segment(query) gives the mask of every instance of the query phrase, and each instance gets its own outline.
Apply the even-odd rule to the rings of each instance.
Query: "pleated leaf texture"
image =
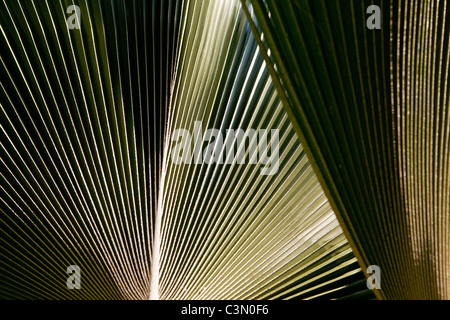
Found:
[[[6,299],[357,299],[448,298],[449,131],[448,84],[449,37],[447,1],[378,1],[383,19],[382,30],[368,30],[366,25],[368,1],[241,1],[237,0],[173,1],[3,1],[0,5],[1,88],[0,93],[0,297]],[[368,290],[366,283],[368,265],[378,265],[382,273],[381,290]],[[77,265],[81,271],[81,288],[69,290],[67,267]],[[80,7],[79,28],[69,28],[72,5]],[[228,133],[241,130],[250,133],[247,140]],[[269,165],[276,170],[264,175]],[[251,154],[252,143],[259,152]],[[207,160],[208,154],[221,160]]]
[[[365,278],[316,177],[278,96],[239,1],[92,1],[80,2],[80,29],[68,29],[66,21],[70,2],[4,1],[1,9],[2,59],[1,124],[1,297],[8,299],[204,299],[375,298],[365,285]],[[252,162],[244,139],[224,163],[177,164],[171,159],[176,140],[170,134],[178,129],[192,131],[199,122],[202,131],[212,127],[225,135],[228,130],[267,129],[266,141],[279,149],[276,174],[262,175],[263,165]],[[81,288],[69,290],[66,283],[68,266],[77,265],[81,271]],[[208,145],[218,154],[222,149],[211,138],[200,143],[202,148]],[[248,164],[237,163],[240,150],[245,154]],[[271,130],[277,130],[279,143],[270,137]],[[190,150],[191,140],[178,145]],[[262,139],[258,135],[252,139],[260,146]]]
[[[162,163],[163,135],[168,117],[170,86],[174,71],[181,7],[180,2],[112,1],[89,1],[77,3],[80,9],[80,29],[68,29],[68,9],[73,3],[68,1],[6,1],[1,3],[1,84],[1,256],[1,294],[3,298],[108,299],[148,299],[153,237]],[[81,271],[81,290],[67,290],[67,267],[77,265]]]
[[[450,110],[449,105],[450,21],[448,1],[302,1],[274,1],[252,0],[246,3],[246,14],[253,21],[252,28],[260,37],[259,44],[281,99],[310,159],[320,182],[363,269],[370,265],[378,265],[382,273],[381,290],[374,291],[378,298],[391,299],[450,299],[449,217],[450,211]],[[372,5],[379,5],[382,21],[380,29],[363,28],[373,11],[367,9]]]

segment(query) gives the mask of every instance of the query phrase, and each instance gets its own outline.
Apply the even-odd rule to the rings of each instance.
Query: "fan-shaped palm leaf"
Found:
[[[260,44],[282,100],[314,166],[321,182],[363,268],[375,264],[381,268],[384,277],[380,297],[394,299],[449,298],[449,219],[450,197],[449,168],[450,117],[448,80],[450,51],[449,41],[450,35],[448,1],[276,1],[252,0],[250,10],[246,10],[248,16],[259,23],[253,25],[254,32],[264,36]],[[382,28],[373,30],[366,29],[367,8],[373,4],[380,5],[382,13]]]

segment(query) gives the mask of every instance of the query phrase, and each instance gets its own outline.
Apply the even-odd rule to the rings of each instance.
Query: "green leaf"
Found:
[[[281,99],[320,181],[363,270],[370,265],[377,265],[381,268],[382,278],[381,290],[374,291],[381,299],[448,299],[450,292],[448,284],[449,210],[450,119],[448,74],[449,70],[450,33],[447,1],[330,1],[318,0],[276,1],[250,0],[245,14],[253,21],[253,30],[257,38],[263,36],[259,44]],[[371,30],[366,27],[367,7],[375,4],[381,7],[382,28]]]
[[[66,21],[71,1],[32,1],[0,2],[1,89],[0,94],[0,298],[13,299],[306,299],[373,298],[357,260],[320,184],[288,113],[283,109],[283,94],[276,90],[281,78],[270,77],[270,64],[266,64],[239,1],[80,1],[80,29],[68,29]],[[238,152],[228,157],[229,163],[176,164],[172,158],[175,143],[171,136],[177,128],[193,132],[196,121],[201,121],[203,130],[216,128],[227,138],[227,129],[268,130],[268,142],[273,138],[272,130],[279,131],[279,156],[277,173],[263,176],[260,153],[253,164],[249,148],[243,145],[245,164],[238,163]],[[68,290],[66,269],[72,264],[81,268],[81,290]],[[254,138],[262,149],[261,135]],[[224,151],[215,142],[213,151]],[[272,152],[277,143],[269,142]],[[188,140],[192,148],[196,141]]]
[[[162,216],[161,279],[160,296],[164,299],[229,299],[336,298],[367,290],[363,275],[324,194],[276,92],[247,21],[238,2],[191,2],[186,8],[186,30],[183,34],[180,58],[171,111],[170,128],[184,128],[193,133],[195,121],[202,121],[204,128],[217,128],[225,137],[227,129],[278,129],[280,133],[280,168],[275,176],[262,176],[258,165],[229,164],[176,165],[168,161],[165,195]],[[350,285],[362,281],[362,285]]]

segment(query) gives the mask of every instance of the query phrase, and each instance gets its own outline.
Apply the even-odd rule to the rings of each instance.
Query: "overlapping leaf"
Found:
[[[449,78],[450,30],[448,1],[318,1],[314,0],[282,1],[251,0],[247,16],[259,24],[253,27],[255,33],[262,36],[261,47],[282,100],[329,199],[362,266],[378,265],[382,272],[382,289],[376,293],[382,298],[397,299],[448,299],[450,295],[449,278],[450,262],[449,258],[450,158],[449,146],[450,138]],[[382,28],[371,30],[366,27],[366,19],[374,12],[366,10],[371,4],[381,7]]]
[[[231,164],[218,164],[176,165],[169,158],[162,215],[161,280],[160,296],[166,299],[251,299],[300,298],[335,298],[356,295],[374,297],[367,288],[364,277],[322,190],[277,94],[248,23],[238,2],[222,1],[199,2],[187,1],[186,13],[188,17],[182,39],[178,75],[175,85],[170,121],[172,130],[182,128],[193,133],[196,120],[203,123],[203,131],[209,128],[219,129],[223,137],[227,137],[227,130],[276,129],[280,132],[279,169],[275,175],[261,175],[261,164],[250,164],[240,164],[234,159]],[[236,142],[236,152],[241,147],[249,153],[250,148]],[[196,142],[189,140],[185,147],[192,148]],[[217,143],[214,147],[218,154],[222,149]],[[228,154],[223,151],[222,158],[224,162]],[[206,140],[201,150],[209,144]]]

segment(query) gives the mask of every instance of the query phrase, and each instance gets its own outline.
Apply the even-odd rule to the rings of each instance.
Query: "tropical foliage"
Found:
[[[0,5],[0,129],[0,297],[4,299],[408,299],[449,298],[450,120],[448,71],[450,55],[447,1],[241,0],[168,0],[3,1]],[[224,142],[236,142],[236,155],[225,154],[218,139],[193,137],[185,141],[172,138],[178,128],[194,133],[200,122],[202,133],[211,127],[226,138],[228,130],[267,130],[272,160],[276,146],[280,149],[277,174],[262,175],[263,163],[251,163],[251,152],[233,138]],[[177,164],[171,159],[176,145],[191,151],[197,143],[224,157],[224,163]],[[366,28],[367,8],[374,3],[382,9],[382,30]],[[369,290],[366,285],[367,266],[378,265],[382,273],[381,290]],[[72,264],[81,268],[81,290],[68,290],[66,269]],[[80,6],[80,28],[68,28],[68,6]],[[239,148],[245,151],[247,164],[238,163]],[[270,139],[271,129],[279,133],[279,144]]]

